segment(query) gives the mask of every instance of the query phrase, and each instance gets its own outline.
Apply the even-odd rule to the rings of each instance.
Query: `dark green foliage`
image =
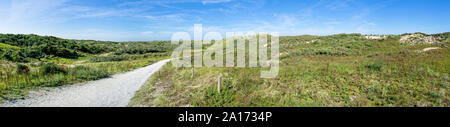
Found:
[[[23,53],[20,48],[16,46],[12,46],[7,44],[0,43],[0,59],[3,59],[16,62],[27,62],[27,60],[25,58]]]
[[[67,70],[61,66],[53,63],[49,63],[44,65],[40,68],[40,71],[44,74],[52,74],[63,73],[67,73]]]
[[[19,34],[18,35],[12,34],[0,34],[0,44],[5,44],[17,47],[16,52],[9,51],[1,57],[7,59],[7,60],[19,62],[26,62],[25,58],[33,58],[37,59],[49,57],[75,58],[81,56],[81,52],[92,54],[96,54],[101,53],[112,51],[117,48],[118,43],[109,42],[87,41],[68,40],[50,36],[27,35]]]
[[[73,68],[70,73],[76,78],[78,79],[85,80],[94,80],[104,78],[109,76],[110,74],[109,72],[96,68],[92,68],[84,66],[78,66],[74,68]]]
[[[170,42],[164,41],[156,41],[154,42],[138,42],[126,44],[125,47],[120,49],[114,53],[115,55],[130,54],[139,54],[156,53],[160,53],[169,51],[175,48],[175,45],[171,45]]]
[[[0,43],[8,44],[8,45],[20,47],[23,57],[38,58],[43,58],[49,56],[54,56],[68,58],[73,58],[79,56],[79,55],[76,51],[81,48],[80,47],[75,41],[71,40],[62,39],[50,36],[27,35],[20,34],[16,35],[12,34],[0,34]],[[15,60],[13,61],[17,61],[19,60]]]
[[[450,32],[446,32],[446,33],[433,34],[432,36],[436,38],[437,40],[443,42],[441,45],[441,47],[447,48],[450,47]]]
[[[444,33],[434,34],[431,36],[437,37],[439,39],[446,39],[450,38],[450,32],[446,32]]]
[[[337,50],[335,49],[324,48],[322,49],[306,49],[296,52],[295,53],[295,54],[300,55],[320,55],[337,56],[348,56],[348,50],[344,49]]]
[[[157,53],[161,53],[170,51],[175,48],[176,45],[172,45],[169,41],[138,42],[129,42],[125,43],[115,42],[102,41],[84,40],[73,40],[63,39],[55,37],[49,36],[45,36],[16,34],[0,34],[0,59],[5,59],[10,61],[19,62],[28,62],[33,59],[38,59],[50,57],[58,57],[74,59],[84,55],[81,54],[97,54],[113,52],[115,55],[130,54],[138,54]]]
[[[77,58],[75,57],[79,56],[77,52],[76,51],[65,48],[63,48],[56,46],[52,46],[42,45],[35,49],[35,51],[41,51],[41,54],[37,55],[40,57],[51,56],[56,56],[66,58]],[[34,55],[36,54],[32,54],[32,56]]]
[[[104,56],[100,56],[94,57],[89,59],[90,62],[110,62],[117,61],[132,60],[143,59],[141,58],[158,57],[166,56],[170,55],[166,52],[167,53],[151,53],[139,55],[132,55],[128,54],[122,55]]]
[[[17,64],[16,71],[17,73],[22,74],[28,74],[30,72],[30,68],[26,65],[22,64]]]
[[[368,63],[364,66],[370,70],[377,71],[381,71],[382,69],[383,63],[381,61],[377,61],[377,62]]]

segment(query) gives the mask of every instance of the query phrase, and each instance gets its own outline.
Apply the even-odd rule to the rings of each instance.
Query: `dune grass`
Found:
[[[58,64],[48,63],[42,63],[42,65],[30,64],[22,64],[30,68],[29,72],[25,73],[19,73],[15,63],[11,63],[7,66],[0,66],[0,94],[1,100],[6,100],[21,99],[25,98],[28,94],[28,90],[36,90],[45,87],[55,87],[65,85],[67,85],[105,78],[111,75],[125,72],[149,65],[160,60],[168,58],[165,56],[163,57],[148,57],[130,60],[119,61],[109,62],[88,62],[76,64],[72,62],[72,64],[64,64],[64,62]]]
[[[329,36],[296,36],[280,38],[280,51],[281,59],[279,77],[271,79],[260,78],[260,71],[264,68],[195,68],[195,75],[191,79],[191,68],[175,68],[169,64],[159,71],[160,75],[154,75],[136,95],[129,106],[180,106],[211,107],[230,107],[234,106],[257,107],[266,106],[271,107],[275,106],[288,107],[320,107],[327,106],[350,107],[402,106],[409,107],[420,106],[449,107],[449,95],[450,53],[448,40],[438,44],[415,45],[399,44],[400,36],[390,36],[385,39],[375,40],[366,39],[358,34],[341,34]],[[442,49],[423,52],[418,52],[427,47],[441,47]],[[218,76],[222,76],[221,91],[218,94],[217,85]]]

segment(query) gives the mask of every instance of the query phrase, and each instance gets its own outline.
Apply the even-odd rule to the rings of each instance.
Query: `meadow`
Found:
[[[177,46],[167,41],[139,42],[112,42],[85,40],[69,40],[48,36],[26,35],[0,34],[0,101],[5,100],[23,99],[27,97],[30,90],[37,90],[45,88],[81,83],[88,81],[106,78],[114,74],[121,73],[149,65],[160,60],[169,58],[171,50]]]
[[[260,78],[260,71],[265,68],[209,68],[205,67],[195,68],[192,76],[192,68],[175,68],[170,63],[166,65],[143,86],[136,94],[128,106],[164,106],[177,107],[181,106],[192,107],[319,107],[333,106],[338,107],[449,107],[450,63],[450,33],[446,33],[429,35],[421,33],[413,33],[400,35],[382,35],[341,34],[325,36],[290,36],[280,37],[280,72],[276,78],[268,79]],[[220,82],[220,93],[218,89],[218,82]]]

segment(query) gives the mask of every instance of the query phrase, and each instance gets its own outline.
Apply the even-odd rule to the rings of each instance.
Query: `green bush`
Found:
[[[17,34],[0,34],[0,60],[6,60],[16,62],[28,62],[41,59],[42,58],[55,57],[59,57],[72,59],[76,59],[85,55],[88,54],[113,53],[117,55],[128,54],[132,55],[136,54],[159,53],[163,53],[171,51],[177,47],[177,45],[173,45],[168,41],[135,42],[125,43],[104,41],[82,40],[71,40],[65,39],[49,36],[29,35]],[[112,58],[114,59],[100,59],[105,60],[120,61],[120,59]]]
[[[63,73],[67,73],[67,70],[61,66],[58,65],[53,63],[51,63],[43,65],[40,69],[41,72],[45,74],[52,74]]]
[[[106,71],[104,71],[100,69],[87,67],[85,66],[78,66],[74,68],[73,68],[70,73],[75,77],[78,79],[85,80],[95,80],[107,77],[111,74],[110,73]]]
[[[9,61],[20,62],[28,62],[27,58],[26,60],[24,56],[24,55],[19,47],[13,46],[6,44],[0,43],[0,59],[11,60]]]
[[[168,51],[172,49],[173,49],[173,45],[169,45],[171,44],[164,41],[159,41],[161,42],[155,41],[157,42],[148,43],[142,42],[130,43],[113,53],[116,55],[129,54],[139,54],[156,53],[160,53]]]
[[[169,56],[169,54],[167,53],[149,53],[145,54],[139,54],[135,55],[127,54],[122,55],[104,56],[97,56],[89,59],[90,62],[113,62],[117,61],[134,60],[141,59],[151,57],[156,57]]]
[[[119,61],[123,61],[128,59],[127,56],[101,56],[97,57],[94,57],[89,59],[89,61],[94,62],[104,62]]]
[[[218,93],[217,88],[216,86],[206,88],[206,90],[205,92],[207,105],[217,107],[225,107],[228,105],[232,105],[231,103],[234,101],[236,93],[235,90],[231,89],[223,89],[226,88],[228,84],[223,84],[221,91],[221,93]]]
[[[21,64],[17,64],[16,71],[17,73],[22,74],[28,74],[30,71],[29,67],[25,65]]]
[[[368,63],[364,66],[370,70],[377,71],[381,71],[383,64],[382,62],[378,61],[377,62],[369,63]]]

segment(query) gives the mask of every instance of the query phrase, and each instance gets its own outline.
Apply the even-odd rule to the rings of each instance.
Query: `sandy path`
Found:
[[[171,60],[163,60],[153,64],[127,73],[119,74],[114,75],[109,78],[88,82],[84,84],[80,84],[55,88],[50,89],[48,92],[43,91],[35,92],[28,99],[11,102],[7,102],[0,105],[0,107],[125,107],[133,96],[135,92],[141,87],[152,74],[158,70],[165,64]]]

